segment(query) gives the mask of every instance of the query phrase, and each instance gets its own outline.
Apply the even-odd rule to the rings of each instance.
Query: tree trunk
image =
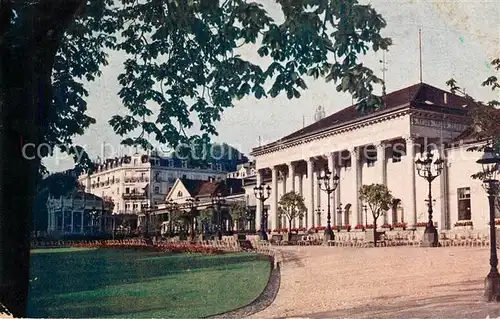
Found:
[[[373,228],[374,234],[374,247],[377,247],[377,219],[379,218],[374,216],[373,224],[374,230]]]
[[[51,86],[51,74],[54,59],[63,35],[83,1],[79,0],[57,1],[41,0],[33,4],[25,4],[26,12],[20,15],[25,19],[16,26],[9,25],[12,14],[3,14],[6,10],[11,11],[2,0],[0,25],[7,26],[0,35],[0,256],[0,302],[16,317],[26,317],[29,284],[30,248],[30,233],[32,226],[32,211],[40,163],[40,159],[36,151],[45,136],[49,126],[47,122],[52,103]],[[23,156],[23,145],[34,144],[26,149]]]

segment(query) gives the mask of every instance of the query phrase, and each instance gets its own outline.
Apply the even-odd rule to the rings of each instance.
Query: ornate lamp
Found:
[[[493,148],[488,146],[489,147],[485,147],[483,156],[478,160],[476,162],[481,165],[483,177],[482,176],[483,186],[488,195],[489,205],[489,211],[490,243],[490,271],[485,280],[485,289],[484,296],[487,301],[500,301],[500,275],[498,271],[498,263],[496,239],[495,210],[495,200],[498,195],[499,189],[499,182],[497,179],[498,172],[500,168],[500,156],[495,152]]]
[[[443,168],[444,160],[439,157],[433,162],[433,155],[429,146],[425,155],[422,153],[420,157],[415,162],[417,172],[419,176],[425,179],[428,183],[428,223],[424,232],[423,243],[426,246],[439,247],[437,230],[435,227],[432,220],[433,215],[432,200],[432,194],[431,187],[432,181],[442,173]]]
[[[325,167],[323,176],[318,177],[318,183],[319,189],[327,193],[328,199],[327,204],[328,202],[327,209],[327,226],[325,230],[325,234],[324,241],[326,243],[330,240],[334,239],[333,231],[331,227],[331,195],[335,190],[338,186],[340,178],[336,175],[331,178],[332,173],[329,170],[327,164]]]
[[[212,204],[216,207],[217,215],[218,232],[217,232],[219,241],[220,240],[222,240],[222,214],[221,205],[226,201],[220,192],[210,197],[211,198]]]
[[[266,240],[268,239],[267,235],[265,219],[264,206],[264,202],[270,197],[271,193],[271,188],[268,184],[267,188],[264,183],[262,184],[254,187],[254,194],[256,198],[260,201],[261,207],[261,215],[260,236],[262,240]]]

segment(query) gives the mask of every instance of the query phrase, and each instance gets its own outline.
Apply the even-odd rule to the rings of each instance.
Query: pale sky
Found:
[[[444,89],[446,81],[453,77],[470,94],[480,100],[486,101],[499,98],[498,94],[480,86],[482,81],[496,72],[488,65],[490,61],[500,56],[500,1],[462,1],[374,0],[369,2],[386,20],[388,25],[383,31],[383,36],[392,38],[393,44],[386,55],[387,64],[386,79],[388,93],[419,82],[418,29],[422,29],[423,82]],[[235,103],[235,107],[226,110],[217,126],[219,136],[212,138],[217,142],[226,142],[248,155],[252,148],[258,146],[260,136],[262,144],[271,142],[302,128],[304,116],[306,126],[312,123],[316,108],[320,105],[324,108],[327,116],[351,104],[351,96],[335,92],[335,83],[326,83],[321,78],[317,80],[307,79],[308,90],[303,91],[300,99],[289,100],[284,96],[259,100],[249,97]],[[123,54],[112,53],[101,77],[95,81],[86,85],[90,95],[87,99],[89,115],[98,121],[88,129],[84,135],[75,139],[75,143],[84,144],[92,159],[102,155],[102,143],[109,144],[106,156],[114,149],[117,154],[121,138],[113,132],[107,121],[115,114],[124,114],[125,110],[117,94],[120,88],[116,78],[122,71]],[[43,160],[45,164],[52,173],[73,167],[72,159],[59,156]],[[368,51],[362,60],[382,78],[381,52]],[[260,0],[272,16],[279,20],[280,11],[274,0]],[[258,61],[257,47],[249,47],[241,54],[247,58]]]

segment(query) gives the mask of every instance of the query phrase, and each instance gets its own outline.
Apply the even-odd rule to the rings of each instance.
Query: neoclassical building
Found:
[[[427,203],[428,183],[416,172],[415,161],[419,155],[430,146],[436,157],[440,154],[445,160],[443,173],[432,182],[434,221],[438,229],[451,229],[459,218],[473,219],[479,228],[487,227],[487,198],[478,181],[473,181],[469,176],[479,169],[475,161],[480,154],[471,154],[456,140],[472,123],[470,112],[476,105],[469,100],[424,83],[420,83],[388,94],[383,97],[385,108],[363,115],[352,105],[271,143],[254,148],[251,154],[255,157],[257,185],[268,179],[272,190],[270,197],[266,203],[269,207],[269,228],[275,229],[283,225],[276,213],[279,198],[286,192],[295,191],[303,195],[307,206],[307,212],[303,221],[294,221],[295,226],[303,227],[326,226],[327,204],[327,194],[319,190],[318,177],[323,175],[326,167],[341,178],[338,187],[332,195],[331,202],[332,225],[343,225],[372,224],[371,212],[366,215],[359,197],[359,189],[364,184],[379,183],[387,185],[395,198],[392,209],[379,219],[378,224],[404,222],[410,227],[418,223],[427,221]],[[463,213],[464,203],[459,203],[458,197],[476,200],[472,215]],[[260,205],[257,205],[256,224],[260,224]],[[450,153],[454,159],[447,158]]]

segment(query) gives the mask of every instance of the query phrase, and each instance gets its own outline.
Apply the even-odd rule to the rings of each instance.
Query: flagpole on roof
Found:
[[[422,33],[420,28],[419,31],[419,63],[420,79],[420,83],[422,83]]]

